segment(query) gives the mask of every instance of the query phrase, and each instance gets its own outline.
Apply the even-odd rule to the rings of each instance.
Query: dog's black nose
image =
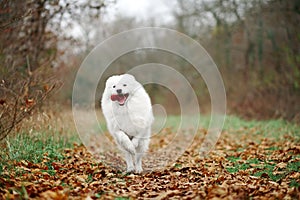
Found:
[[[121,94],[122,93],[122,89],[118,89],[116,90],[118,94]]]

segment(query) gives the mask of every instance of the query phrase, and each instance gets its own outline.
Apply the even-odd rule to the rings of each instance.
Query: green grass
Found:
[[[300,139],[300,126],[296,124],[291,123],[281,119],[271,120],[260,121],[254,120],[247,121],[235,116],[227,116],[226,119],[223,129],[229,131],[233,131],[233,132],[246,130],[248,132],[252,134],[256,134],[259,135],[266,137],[271,137],[279,139],[281,136],[285,135],[289,135],[295,137],[295,139]]]
[[[116,197],[115,200],[129,200],[129,197]]]
[[[79,140],[77,136],[70,137],[67,133],[61,133],[49,130],[42,132],[24,133],[9,137],[6,140],[6,148],[0,152],[1,159],[0,160],[0,175],[6,169],[13,166],[11,166],[12,161],[16,161],[19,162],[23,160],[34,163],[38,163],[42,161],[45,153],[50,160],[48,162],[49,174],[54,173],[54,171],[51,167],[51,162],[64,159],[62,152],[64,148],[71,148],[74,142],[79,143]],[[224,128],[227,132],[234,134],[256,134],[268,137],[279,138],[284,135],[288,135],[293,136],[293,138],[300,141],[300,127],[294,124],[281,120],[257,121],[253,120],[249,121],[243,120],[235,116],[227,116],[225,121]],[[258,164],[259,160],[248,160],[243,163],[239,163],[239,158],[231,157],[227,158],[235,165],[227,169],[230,173],[234,173],[240,170],[244,170],[250,168],[252,164]],[[171,127],[173,130],[178,128],[181,120],[181,116],[168,116],[164,127]],[[259,171],[263,171],[271,176],[271,172],[275,167],[265,162],[259,167],[261,167],[255,175],[260,176],[264,174]],[[209,126],[210,116],[200,116],[200,128],[206,128]],[[290,163],[287,168],[288,171],[299,169],[299,163]],[[273,151],[278,150],[278,146],[271,146],[268,150]],[[194,123],[193,117],[187,117],[187,119]],[[278,180],[278,177],[270,177],[274,180]],[[105,127],[105,123],[103,122],[100,127]],[[293,181],[290,185],[296,185]],[[161,121],[165,119],[157,119]]]
[[[291,181],[289,185],[291,187],[296,187],[296,188],[300,187],[300,183],[298,182],[296,182],[298,181],[294,179],[292,180]]]
[[[46,131],[42,133],[37,133],[39,132],[28,134],[29,133],[16,134],[16,136],[11,136],[7,138],[4,142],[6,143],[6,147],[0,154],[1,158],[0,163],[0,174],[2,174],[5,169],[14,170],[14,163],[24,161],[32,163],[39,163],[43,161],[45,155],[47,155],[47,159],[50,159],[45,163],[48,167],[47,171],[51,176],[55,172],[51,164],[54,161],[64,160],[63,149],[68,148],[72,148],[74,143],[79,141],[76,136],[67,137],[60,134],[62,133],[50,133]],[[22,174],[22,171],[18,170],[15,172]]]
[[[242,160],[238,157],[235,157],[231,156],[226,158],[229,160],[232,164],[233,162],[233,167],[228,167],[226,168],[229,173],[235,173],[241,170],[246,170],[252,168],[256,171],[250,174],[252,175],[263,178],[269,178],[273,181],[278,181],[284,177],[288,174],[292,172],[296,172],[299,171],[300,165],[300,161],[296,162],[288,163],[287,167],[283,169],[281,174],[273,174],[276,164],[268,162],[269,161],[261,161],[256,158],[247,160],[240,162]],[[298,183],[292,180],[291,185],[297,185]],[[250,164],[256,164],[254,165],[250,166],[252,165]]]
[[[266,138],[271,139],[275,141],[283,141],[290,140],[284,137],[290,137],[296,141],[300,141],[300,126],[288,122],[280,119],[278,120],[256,121],[257,120],[246,121],[234,116],[227,116],[227,118],[223,129],[232,134],[239,134],[248,135],[259,144],[262,138]],[[267,178],[273,181],[278,182],[289,174],[293,172],[298,172],[300,168],[300,162],[289,162],[286,167],[280,171],[280,173],[275,174],[274,171],[276,168],[276,164],[270,160],[260,160],[256,158],[253,159],[243,160],[239,157],[230,156],[226,158],[233,165],[226,168],[229,173],[236,173],[240,171],[249,169],[250,175],[256,176],[262,178]],[[282,146],[271,146],[265,150],[267,155],[268,155],[275,151],[281,150]],[[300,185],[296,180],[291,180],[290,185],[292,187]],[[243,147],[240,151],[244,151]]]
[[[278,139],[284,135],[288,135],[292,136],[296,139],[300,140],[300,126],[286,121],[281,119],[273,120],[260,121],[254,120],[244,120],[236,116],[226,116],[223,128],[223,130],[233,133],[248,132],[246,133],[260,135],[266,137],[272,137]],[[166,120],[165,127],[169,127],[173,130],[177,130],[182,119],[180,116],[170,115]],[[209,126],[211,118],[207,115],[201,115],[199,119],[200,119],[199,124],[199,128],[203,128],[207,129]],[[197,124],[197,117],[189,116],[185,118],[189,121],[189,125]],[[165,119],[156,116],[156,120],[164,121]]]
[[[251,174],[251,175],[262,178],[268,178],[276,182],[280,180],[286,176],[286,175],[291,173],[294,172],[298,172],[300,169],[300,161],[292,162],[287,163],[287,164],[286,168],[281,169],[281,173],[279,174],[274,174],[274,172],[276,165],[274,162],[266,160],[260,160],[256,158],[252,159],[244,160],[238,157],[231,156],[227,157],[228,162],[229,161],[234,165],[225,169],[230,173],[234,173],[233,174],[238,172],[241,170],[246,170],[251,168],[254,169]],[[292,179],[290,185],[292,187],[296,186],[294,187],[300,186],[300,183],[295,180]]]
[[[261,163],[257,158],[251,159],[248,160],[241,163],[242,162],[238,162],[242,160],[238,157],[231,156],[227,157],[227,159],[228,160],[235,165],[232,167],[227,167],[227,171],[230,173],[235,173],[241,170],[246,170],[253,167],[250,166],[252,165],[250,164],[260,164]],[[260,166],[259,165],[256,167],[260,168]]]

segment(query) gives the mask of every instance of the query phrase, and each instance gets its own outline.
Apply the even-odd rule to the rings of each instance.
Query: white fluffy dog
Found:
[[[151,102],[150,98],[141,84],[135,80],[134,76],[127,74],[115,75],[108,78],[102,98],[101,103],[102,110],[107,123],[108,130],[114,138],[119,147],[125,154],[125,158],[127,166],[127,172],[133,172],[134,170],[138,173],[142,172],[142,157],[148,149],[151,133],[151,125],[153,121],[153,116]],[[133,167],[135,162],[135,168]]]

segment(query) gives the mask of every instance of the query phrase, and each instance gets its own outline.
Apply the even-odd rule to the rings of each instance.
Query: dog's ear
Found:
[[[117,75],[113,75],[115,76],[110,76],[106,81],[106,87],[108,87],[112,85],[115,81],[115,80],[117,77]]]

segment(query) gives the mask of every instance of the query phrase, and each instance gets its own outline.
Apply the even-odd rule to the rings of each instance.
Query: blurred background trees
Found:
[[[55,73],[60,61],[66,50],[65,46],[74,44],[74,39],[69,36],[68,30],[76,23],[80,23],[82,18],[88,20],[91,18],[96,19],[99,15],[102,8],[105,7],[104,2],[98,1],[93,1],[81,2],[74,4],[70,1],[57,1],[39,0],[35,1],[29,0],[20,1],[16,0],[3,0],[0,3],[0,82],[0,140],[7,136],[19,122],[20,122],[27,116],[32,114],[35,108],[40,106],[44,101],[60,84]]]
[[[185,0],[163,1],[167,6],[170,12],[154,16],[150,7],[146,12],[150,14],[147,18],[139,16],[127,16],[113,9],[119,1],[107,0],[98,1],[94,0],[73,1],[69,0],[26,0],[22,1],[14,0],[1,0],[0,5],[0,73],[0,132],[11,129],[15,123],[31,112],[34,107],[38,107],[50,93],[61,85],[63,85],[52,101],[58,104],[70,105],[73,82],[77,70],[87,53],[96,45],[113,34],[133,28],[145,26],[159,26],[175,29],[190,36],[204,46],[217,64],[223,76],[228,97],[228,112],[251,118],[276,118],[281,117],[289,120],[300,121],[300,26],[300,2],[296,0],[285,1],[281,0]],[[141,63],[154,62],[166,64],[174,67],[187,77],[194,88],[202,105],[201,110],[209,110],[209,97],[204,82],[195,76],[195,71],[187,62],[171,54],[159,52],[144,52],[140,51],[121,58],[114,62],[107,73],[122,73],[131,67]],[[168,95],[172,95],[160,88],[154,86],[147,89],[155,96],[154,103],[167,103],[171,107]],[[156,6],[154,1],[151,5]]]
[[[225,81],[227,92],[229,99],[229,109],[234,112],[242,113],[249,117],[282,117],[290,119],[299,119],[299,114],[300,108],[299,101],[300,65],[299,60],[300,29],[297,25],[300,21],[300,2],[296,0],[287,1],[275,0],[266,1],[262,0],[244,1],[246,0],[230,0],[200,1],[195,0],[183,1],[178,0],[178,8],[174,13],[177,24],[176,23],[177,30],[185,31],[191,36],[203,44],[217,63]]]

